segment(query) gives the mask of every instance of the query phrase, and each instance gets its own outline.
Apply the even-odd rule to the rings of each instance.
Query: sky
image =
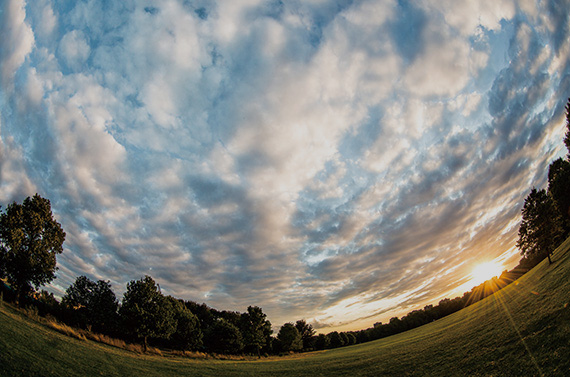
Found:
[[[57,257],[59,272],[49,288],[60,295],[80,275],[109,281],[120,299],[128,282],[150,274],[165,293],[223,310],[245,311],[248,305],[260,306],[274,326],[304,318],[321,332],[360,329],[470,290],[470,273],[477,264],[491,261],[512,269],[521,256],[515,247],[522,203],[532,187],[546,187],[548,163],[564,154],[564,107],[570,94],[569,1],[346,0],[110,1],[0,0],[0,204],[6,205],[37,193],[51,201],[53,213],[67,234],[63,253]]]

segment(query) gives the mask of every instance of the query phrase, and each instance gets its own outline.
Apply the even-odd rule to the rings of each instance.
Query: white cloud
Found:
[[[0,48],[1,75],[3,87],[9,89],[16,71],[21,65],[34,46],[34,35],[30,27],[26,21],[25,2],[22,0],[9,0],[4,3],[1,15],[3,16],[0,28],[0,33],[3,37],[0,43],[1,49]]]
[[[449,30],[437,24],[437,20],[433,20],[424,33],[422,42],[424,53],[417,57],[414,62],[407,70],[404,81],[410,94],[422,97],[436,96],[451,97],[458,93],[466,86],[470,79],[470,46],[467,40],[452,36]]]
[[[20,148],[16,146],[12,137],[0,139],[0,202],[7,203],[17,198],[20,200],[24,197],[32,195],[38,190],[32,181],[24,172],[24,167],[23,154]],[[2,130],[0,123],[0,134]]]
[[[32,104],[36,106],[40,105],[44,94],[43,86],[43,82],[38,76],[35,68],[29,68],[26,75],[27,79],[26,87],[27,97]]]
[[[482,26],[487,29],[494,30],[499,29],[501,20],[511,20],[515,14],[515,5],[513,1],[507,0],[488,2],[458,1],[448,0],[443,1],[430,1],[426,7],[433,8],[442,13],[445,20],[449,25],[458,30],[465,36],[473,34],[478,27]],[[530,4],[527,4],[526,8],[531,10]],[[527,1],[522,3],[531,3]]]
[[[61,57],[66,66],[76,71],[82,70],[91,51],[90,47],[83,32],[78,30],[74,30],[65,34],[60,41],[58,50]]]

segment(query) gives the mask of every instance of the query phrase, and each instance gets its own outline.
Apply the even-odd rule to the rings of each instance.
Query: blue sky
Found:
[[[149,273],[166,293],[222,309],[244,311],[248,305],[261,305],[274,325],[303,318],[322,330],[359,329],[457,294],[469,284],[469,274],[476,264],[494,260],[511,269],[519,260],[515,245],[523,200],[533,186],[544,188],[548,163],[563,154],[564,106],[570,94],[569,2],[565,1],[308,1],[95,1],[3,0],[0,7],[0,202],[5,205],[37,193],[51,200],[54,212],[67,233],[64,253],[58,257],[59,272],[50,289],[62,293],[79,275],[109,280],[120,298],[127,282]]]

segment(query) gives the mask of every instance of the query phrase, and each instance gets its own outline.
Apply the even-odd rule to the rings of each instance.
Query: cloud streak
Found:
[[[96,0],[64,5],[49,1],[8,0],[1,5],[0,172],[0,198],[3,204],[38,192],[49,199],[68,236],[53,290],[64,290],[79,274],[110,280],[119,295],[128,281],[150,273],[167,293],[224,309],[242,310],[249,305],[261,305],[275,324],[304,318],[326,329],[358,329],[444,297],[465,283],[473,264],[499,258],[510,268],[518,259],[514,247],[521,204],[531,186],[544,186],[548,162],[562,154],[563,105],[570,94],[568,18],[560,2],[500,1],[485,5],[458,2],[358,1],[290,2],[164,1],[157,5],[127,1],[102,7]]]

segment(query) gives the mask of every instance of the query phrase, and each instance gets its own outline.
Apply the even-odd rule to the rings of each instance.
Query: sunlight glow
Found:
[[[471,273],[471,279],[470,283],[475,286],[480,284],[494,277],[499,277],[502,272],[504,268],[500,263],[492,262],[487,262],[479,264],[480,265],[475,266]]]

